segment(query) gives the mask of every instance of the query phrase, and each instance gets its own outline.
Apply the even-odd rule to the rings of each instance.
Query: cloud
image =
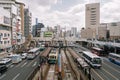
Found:
[[[102,7],[101,5],[101,22],[107,22],[105,23],[110,22],[115,22],[120,21],[120,17],[119,19],[120,15],[120,1],[118,0],[113,0],[110,2],[105,3]]]
[[[120,5],[120,0],[83,0],[85,1],[81,0],[77,0],[79,1],[79,3],[75,3],[73,6],[69,6],[66,10],[61,11],[56,9],[58,8],[54,9],[56,10],[52,9],[53,5],[55,5],[60,8],[60,7],[56,5],[59,3],[63,5],[65,5],[63,0],[33,0],[35,1],[31,0],[18,0],[23,2],[30,6],[30,11],[32,12],[33,16],[33,25],[35,22],[35,18],[38,18],[39,20],[39,22],[43,22],[45,25],[46,26],[50,26],[52,27],[58,24],[62,26],[63,27],[67,26],[67,28],[73,27],[77,27],[80,31],[80,28],[85,27],[85,4],[96,2],[100,2],[101,6],[99,7],[101,8],[100,17],[101,23],[110,22],[120,21],[120,7],[119,3]],[[63,7],[62,7],[63,9],[65,8]],[[66,5],[65,7],[67,7]]]

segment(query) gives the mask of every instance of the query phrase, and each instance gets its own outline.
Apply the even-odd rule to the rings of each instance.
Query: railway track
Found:
[[[77,71],[77,66],[75,66],[75,64],[73,60],[72,61],[72,57],[68,51],[65,51],[65,54],[68,61],[67,61],[69,64],[70,69],[72,72],[73,78],[74,76],[73,80],[80,80],[80,75],[78,69]]]
[[[64,75],[64,80],[76,80],[73,78],[75,77],[71,75],[73,74],[68,61],[66,55],[64,51],[63,50],[61,51],[62,55],[61,53],[62,59],[62,63],[63,67],[62,68],[64,69],[61,69],[65,72],[61,75]]]

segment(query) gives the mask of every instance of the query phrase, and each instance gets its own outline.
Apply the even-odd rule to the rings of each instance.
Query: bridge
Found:
[[[53,41],[51,40],[58,41],[64,41],[65,40],[69,42],[69,41],[73,42],[78,41],[86,41],[86,39],[79,38],[73,37],[61,37],[57,38],[47,37],[33,37],[33,40],[40,41]]]
[[[40,41],[45,41],[43,42],[50,41],[48,42],[55,41],[53,42],[63,41],[67,41],[69,43],[70,42],[74,42],[78,41],[79,42],[83,42],[81,43],[85,42],[89,44],[89,43],[94,44],[106,45],[117,46],[115,47],[120,47],[120,43],[110,42],[106,42],[94,40],[94,41],[81,38],[71,37],[61,37],[57,38],[47,37],[33,37],[33,40]]]

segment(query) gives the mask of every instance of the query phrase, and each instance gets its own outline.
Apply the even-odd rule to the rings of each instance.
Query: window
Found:
[[[95,10],[97,8],[91,8],[91,10]]]
[[[9,33],[8,36],[9,38]]]
[[[97,11],[91,11],[91,13],[95,13]]]
[[[0,41],[1,45],[2,43],[2,41]]]
[[[3,34],[2,32],[0,36],[1,36],[2,38]]]
[[[4,35],[5,38],[7,36],[5,32]]]
[[[6,44],[6,41],[4,41],[4,44]]]

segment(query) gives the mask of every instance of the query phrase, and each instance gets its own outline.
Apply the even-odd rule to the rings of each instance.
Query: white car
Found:
[[[27,53],[22,53],[24,54],[21,54],[22,59],[25,59],[27,57]]]
[[[0,60],[0,64],[6,64],[10,62],[12,60],[9,58],[1,58]]]

